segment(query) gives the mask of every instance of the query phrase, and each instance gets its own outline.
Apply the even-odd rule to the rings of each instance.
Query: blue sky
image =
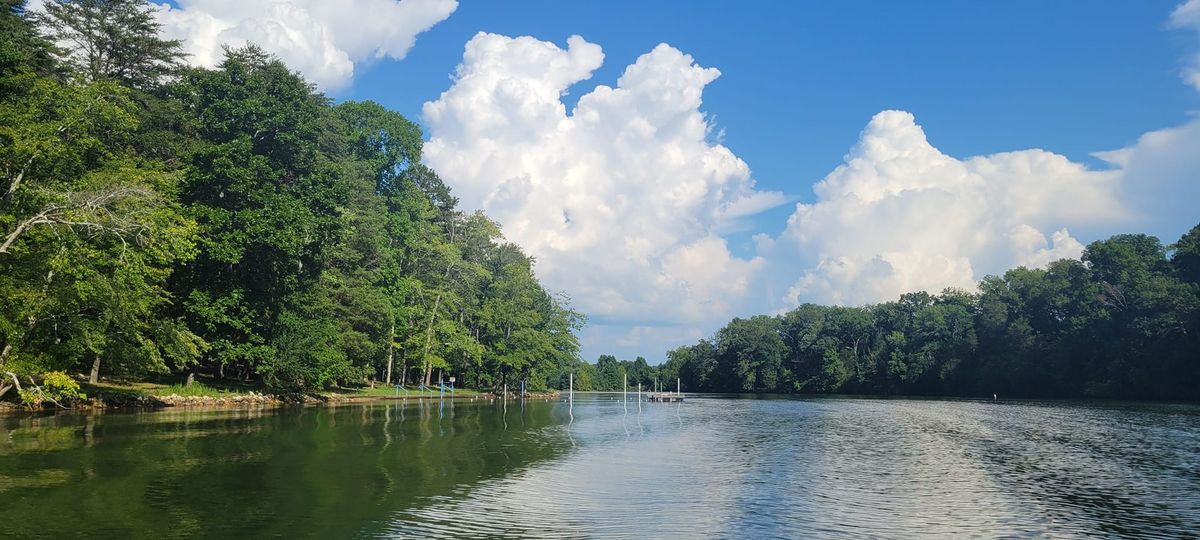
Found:
[[[906,290],[969,286],[987,273],[1079,255],[1086,243],[1118,232],[1145,231],[1171,242],[1196,222],[1200,163],[1200,84],[1183,80],[1200,52],[1200,1],[1003,2],[601,2],[405,0],[349,0],[334,7],[312,0],[286,0],[291,10],[271,11],[262,3],[221,0],[184,0],[163,16],[168,31],[210,64],[216,41],[255,40],[294,65],[337,99],[375,100],[423,124],[429,140],[426,159],[470,206],[481,206],[538,259],[543,281],[570,294],[594,322],[584,334],[585,358],[608,352],[660,361],[667,348],[708,335],[732,316],[778,312],[801,302],[860,304],[886,300]],[[614,87],[626,69],[636,72],[614,92],[596,86]]]
[[[1180,122],[1188,111],[1200,108],[1200,94],[1180,82],[1179,73],[1196,36],[1166,29],[1166,19],[1177,1],[1048,2],[1028,0],[999,3],[947,1],[903,2],[746,1],[736,3],[705,1],[563,3],[553,1],[463,2],[449,19],[427,31],[403,61],[382,60],[366,68],[348,91],[333,94],[340,99],[374,100],[417,120],[422,104],[445,91],[467,41],[479,30],[513,36],[528,35],[562,44],[573,33],[604,46],[606,64],[581,86],[614,83],[622,68],[659,43],[667,43],[694,56],[699,64],[720,69],[723,75],[705,91],[704,108],[725,132],[724,143],[749,163],[760,185],[811,200],[810,185],[836,166],[869,117],[882,109],[905,109],[921,118],[930,139],[948,154],[962,156],[1033,147],[1046,148],[1100,167],[1090,156],[1092,152],[1126,146],[1144,132]],[[779,225],[788,209],[763,216],[763,226]]]

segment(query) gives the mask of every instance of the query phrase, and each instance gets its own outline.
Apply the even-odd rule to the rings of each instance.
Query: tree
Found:
[[[718,366],[717,370],[728,378],[726,389],[736,391],[776,391],[791,378],[782,364],[786,354],[786,346],[779,332],[778,323],[773,317],[756,316],[749,319],[736,318],[716,334]]]
[[[183,182],[182,199],[189,213],[201,227],[201,250],[196,262],[177,275],[176,286],[191,325],[212,345],[210,361],[220,374],[229,367],[247,374],[283,361],[278,354],[282,339],[297,335],[281,319],[291,306],[308,299],[320,276],[323,249],[336,239],[347,198],[347,185],[338,179],[334,158],[322,146],[327,100],[314,92],[310,85],[258,49],[249,47],[231,51],[218,70],[195,69],[186,73],[175,91],[195,114],[202,143],[192,157]]]
[[[438,368],[479,386],[522,380],[539,390],[582,364],[576,332],[584,322],[563,294],[547,291],[536,279],[533,259],[503,240],[499,226],[481,213],[465,213],[438,174],[420,164],[422,137],[416,124],[377,104],[349,102],[336,106],[276,59],[253,46],[229,50],[219,68],[177,70],[178,43],[160,39],[150,5],[132,0],[55,0],[37,18],[26,16],[23,2],[8,0],[0,20],[0,214],[0,367],[33,376],[50,369],[83,368],[94,382],[100,375],[189,372],[198,364],[220,378],[230,374],[271,387],[295,391],[408,377],[413,366],[426,383]],[[17,380],[10,376],[0,384],[0,395]]]
[[[1020,267],[981,280],[978,293],[948,289],[937,295],[921,292],[903,294],[898,300],[861,308],[802,305],[775,318],[736,319],[716,333],[716,344],[706,341],[672,350],[660,371],[687,378],[691,372],[697,390],[730,391],[772,387],[759,373],[765,367],[769,377],[777,350],[782,348],[784,370],[777,390],[821,393],[838,392],[1051,397],[1103,397],[1196,399],[1200,376],[1200,285],[1188,280],[1200,226],[1168,248],[1148,235],[1119,235],[1089,244],[1081,260],[1060,259],[1038,270]],[[773,324],[782,345],[769,332]]]
[[[609,355],[600,355],[595,365],[596,374],[596,378],[593,383],[594,387],[598,390],[605,391],[613,391],[622,389],[623,373],[621,367],[615,356]]]
[[[0,5],[0,96],[5,96],[9,99],[21,96],[25,91],[39,76],[58,76],[61,72],[55,60],[55,56],[59,51],[50,40],[45,38],[35,24],[30,19],[26,10],[26,0],[1,0]]]
[[[1174,244],[1170,248],[1172,252],[1171,265],[1179,279],[1194,284],[1200,283],[1200,224],[1184,235]]]
[[[73,73],[90,82],[115,82],[132,89],[147,90],[156,86],[167,76],[176,72],[183,57],[180,41],[161,39],[160,34],[161,26],[153,17],[154,8],[143,0],[52,0],[44,4],[45,15],[39,19],[52,41],[69,44],[69,48],[56,51],[58,58]]]
[[[164,314],[171,301],[164,285],[174,266],[190,259],[194,253],[194,224],[181,214],[173,196],[178,179],[154,162],[136,160],[125,154],[125,145],[138,125],[126,89],[109,81],[82,82],[62,81],[50,55],[56,52],[25,19],[16,16],[21,3],[10,3],[3,16],[4,26],[17,32],[0,50],[6,62],[0,74],[0,86],[20,87],[20,91],[0,96],[0,161],[4,182],[0,196],[0,293],[0,365],[30,373],[89,365],[93,382],[98,378],[103,358],[112,370],[132,373],[159,372],[192,363],[205,345],[178,320]]]

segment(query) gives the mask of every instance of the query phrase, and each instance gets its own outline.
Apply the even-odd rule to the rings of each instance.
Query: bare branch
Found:
[[[4,201],[11,199],[15,192],[21,184],[29,169],[38,155],[34,152],[26,161],[24,165],[8,188],[3,197]]]
[[[21,390],[21,386],[18,378],[16,374],[10,371],[6,371],[5,374],[9,376],[12,380],[16,389],[20,392]],[[3,392],[0,392],[0,395],[3,395]],[[5,388],[5,393],[7,390]]]
[[[83,230],[96,235],[108,234],[114,236],[124,245],[128,245],[127,237],[142,233],[150,227],[141,219],[142,212],[120,212],[118,206],[125,201],[139,200],[154,201],[159,197],[151,190],[138,186],[121,186],[102,190],[69,193],[62,202],[50,203],[41,211],[18,224],[16,228],[8,234],[0,245],[0,254],[7,254],[16,240],[30,229],[39,225],[62,226],[77,230]]]

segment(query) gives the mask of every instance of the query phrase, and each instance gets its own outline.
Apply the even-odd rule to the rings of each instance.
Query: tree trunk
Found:
[[[424,385],[427,386],[431,383],[432,365],[428,358],[428,355],[431,344],[432,336],[432,328],[434,324],[437,312],[440,305],[440,300],[442,296],[442,292],[440,290],[435,299],[435,303],[431,312],[429,322],[427,326],[427,337],[422,358],[425,368]]]
[[[20,392],[21,390],[20,382],[15,374],[11,372],[4,372],[13,380],[13,385],[8,385],[6,384],[0,385],[0,397],[1,397],[14,387]]]
[[[190,387],[194,382],[195,373],[190,371],[187,376],[185,383],[185,387]]]
[[[393,317],[390,327],[388,343],[388,355],[386,377],[385,381],[389,387],[392,383],[392,374],[394,359],[394,354],[395,348],[394,344],[395,338],[395,321]]]
[[[89,383],[94,384],[98,383],[99,377],[99,372],[101,364],[101,356],[97,353],[94,357],[94,359],[89,377]]]

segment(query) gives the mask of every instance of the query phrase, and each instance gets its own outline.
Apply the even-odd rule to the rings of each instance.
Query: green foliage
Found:
[[[1172,259],[1172,265],[1177,275],[1182,281],[1194,284],[1200,284],[1200,225],[1196,225],[1176,243],[1171,246],[1173,252]]]
[[[1200,287],[1193,280],[1200,236],[1198,226],[1168,250],[1155,238],[1144,235],[1122,235],[1089,244],[1081,261],[1059,260],[1042,269],[1019,268],[981,280],[978,294],[949,289],[936,296],[923,292],[904,294],[898,301],[863,307],[831,307],[806,304],[776,318],[736,319],[716,333],[714,341],[673,349],[659,371],[678,375],[690,390],[951,395],[992,395],[1039,397],[1105,397],[1179,399],[1200,399]]]
[[[54,42],[74,44],[71,49],[57,51],[59,60],[71,74],[93,81],[110,80],[132,88],[147,89],[157,84],[164,77],[173,73],[178,68],[182,55],[180,42],[159,38],[160,26],[153,17],[155,8],[143,0],[50,0],[44,4],[45,16],[39,21]]]
[[[11,0],[0,18],[0,187],[0,366],[31,374],[54,370],[90,371],[96,376],[209,371],[216,380],[231,378],[295,392],[371,381],[432,383],[438,377],[458,376],[459,386],[489,387],[525,381],[532,390],[554,384],[579,361],[576,333],[583,320],[564,297],[545,290],[534,276],[532,259],[502,238],[499,226],[481,213],[465,213],[435,172],[419,164],[423,136],[415,123],[372,102],[332,104],[299,75],[254,46],[229,51],[218,69],[178,69],[179,43],[160,39],[151,6],[139,0],[56,0],[46,4],[47,15],[33,19]],[[56,49],[55,42],[76,44],[71,50]],[[11,386],[0,381],[0,396]]]
[[[154,395],[163,396],[175,395],[185,397],[220,397],[229,393],[225,391],[205,385],[199,382],[194,382],[190,385],[178,384],[170,385],[152,392]]]
[[[24,405],[33,408],[39,408],[47,403],[66,404],[74,401],[87,399],[87,395],[80,391],[80,385],[68,375],[60,371],[51,371],[42,375],[42,385],[23,388],[19,391],[19,398]]]

